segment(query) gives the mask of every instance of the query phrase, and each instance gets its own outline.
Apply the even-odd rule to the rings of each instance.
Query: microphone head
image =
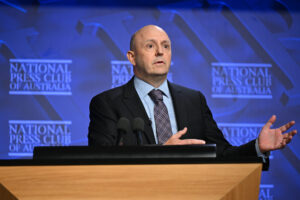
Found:
[[[126,133],[130,131],[130,123],[128,119],[124,117],[121,117],[118,122],[117,125],[117,130],[122,131],[124,131]]]
[[[138,131],[142,131],[143,133],[144,129],[144,120],[138,117],[134,119],[133,122],[133,130],[134,132]]]

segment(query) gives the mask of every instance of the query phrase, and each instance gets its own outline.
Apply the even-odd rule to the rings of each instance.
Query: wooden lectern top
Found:
[[[59,199],[163,199],[203,199],[207,200],[214,199],[239,199],[248,200],[258,199],[262,164],[258,163],[253,163],[249,164],[174,164],[152,165],[80,165],[58,166],[4,166],[0,167],[0,199],[18,199],[22,200]]]
[[[88,147],[48,148],[40,148],[33,160],[20,160],[0,161],[0,200],[7,200],[17,199],[24,200],[47,200],[53,199],[57,200],[80,199],[179,199],[228,200],[249,200],[258,199],[262,164],[257,158],[231,158],[231,160],[215,157],[215,146],[205,146],[151,147],[144,146],[140,147],[105,147],[98,149],[92,149]]]

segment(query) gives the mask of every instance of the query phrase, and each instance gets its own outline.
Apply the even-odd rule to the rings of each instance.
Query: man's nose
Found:
[[[159,46],[156,48],[156,56],[162,56],[163,54],[163,48]]]

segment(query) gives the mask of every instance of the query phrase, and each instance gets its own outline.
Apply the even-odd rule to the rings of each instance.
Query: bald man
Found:
[[[171,58],[171,42],[166,32],[160,27],[153,25],[148,25],[138,30],[132,37],[130,43],[130,49],[127,53],[128,60],[132,63],[135,76],[126,84],[120,87],[106,91],[96,96],[91,100],[90,107],[90,120],[88,137],[90,146],[112,145],[116,145],[118,133],[117,128],[117,122],[122,117],[126,117],[132,122],[134,118],[139,117],[145,121],[145,130],[142,136],[143,144],[179,145],[212,143],[217,144],[217,156],[260,156],[265,157],[269,151],[284,148],[292,139],[297,132],[296,130],[285,132],[296,123],[292,121],[276,129],[270,129],[271,125],[275,122],[277,116],[272,116],[262,129],[257,139],[249,142],[238,147],[229,144],[218,127],[207,104],[204,96],[201,92],[190,89],[168,82],[167,77],[170,68]],[[132,133],[128,133],[124,136],[123,145],[137,145],[137,137]]]

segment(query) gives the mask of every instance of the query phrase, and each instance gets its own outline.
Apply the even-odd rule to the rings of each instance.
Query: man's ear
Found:
[[[137,65],[136,64],[135,60],[135,56],[134,52],[130,50],[130,51],[127,52],[127,57],[129,61],[130,61],[133,66]]]

